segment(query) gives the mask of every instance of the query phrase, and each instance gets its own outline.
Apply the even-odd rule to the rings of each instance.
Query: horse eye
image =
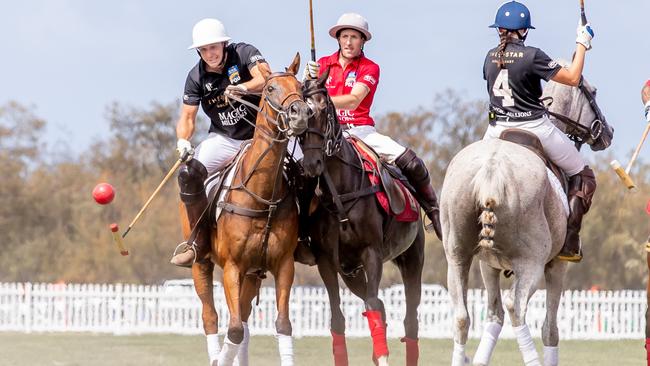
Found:
[[[268,93],[272,93],[275,89],[273,86],[269,86],[268,85],[267,90]]]

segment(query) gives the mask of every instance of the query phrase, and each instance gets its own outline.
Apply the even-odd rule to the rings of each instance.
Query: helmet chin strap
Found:
[[[516,33],[522,41],[525,41],[527,37],[528,33],[528,29],[526,29],[523,33],[518,30],[517,29]]]

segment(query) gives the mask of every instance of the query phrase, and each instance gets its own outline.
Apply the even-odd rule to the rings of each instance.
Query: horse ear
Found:
[[[325,71],[322,74],[317,80],[317,86],[320,88],[324,87],[325,83],[329,76],[330,70],[330,69],[328,66]]]
[[[286,71],[295,75],[297,74],[300,64],[300,55],[298,51],[291,64],[286,70]]]

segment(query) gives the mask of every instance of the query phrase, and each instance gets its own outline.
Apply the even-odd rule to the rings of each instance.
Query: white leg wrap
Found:
[[[467,358],[465,354],[465,345],[461,345],[455,342],[454,341],[454,345],[452,357],[452,361],[451,365],[454,366],[465,366],[468,362]]]
[[[292,336],[283,335],[278,333],[276,336],[278,340],[278,345],[281,363],[281,366],[293,366],[294,364],[293,360],[294,356],[293,351],[293,341]]]
[[[210,365],[214,365],[218,358],[221,349],[219,341],[219,337],[218,334],[206,334],[207,349],[209,358]]]
[[[523,357],[524,363],[527,366],[541,366],[537,352],[531,335],[527,324],[519,327],[513,327],[514,332],[516,336],[519,347]]]
[[[244,331],[244,337],[240,345],[238,353],[233,366],[249,366],[248,350],[250,334],[247,322],[242,322],[243,327]]]
[[[239,344],[234,343],[227,337],[226,337],[218,359],[218,366],[232,366],[239,349]]]
[[[381,356],[377,361],[378,366],[389,366],[388,361],[388,357],[386,356]]]
[[[502,329],[502,325],[498,323],[494,322],[490,322],[485,325],[485,328],[481,338],[481,340],[473,360],[473,365],[488,365],[490,361],[492,354],[497,342],[499,336]]]
[[[559,365],[559,347],[552,347],[544,346],[543,350],[543,354],[544,366],[555,366]]]

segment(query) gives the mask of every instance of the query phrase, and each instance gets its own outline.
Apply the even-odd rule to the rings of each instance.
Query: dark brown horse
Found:
[[[373,343],[373,359],[377,364],[386,365],[388,354],[384,305],[378,296],[384,261],[392,261],[399,269],[405,286],[406,310],[404,321],[408,366],[416,366],[418,358],[418,331],[417,308],[420,302],[421,290],[421,276],[424,258],[424,233],[421,219],[414,222],[401,222],[388,215],[376,200],[372,184],[366,175],[353,146],[345,139],[333,105],[324,86],[328,71],[317,80],[305,81],[304,95],[314,114],[309,120],[307,132],[299,139],[304,154],[303,167],[307,177],[317,177],[319,189],[322,193],[319,204],[309,221],[313,223],[309,229],[312,240],[312,248],[317,259],[318,269],[327,289],[332,313],[331,324],[335,365],[342,366],[348,363],[345,341],[345,320],[340,308],[338,274],[354,294],[364,300]]]
[[[211,365],[227,366],[232,364],[246,335],[243,323],[251,313],[251,303],[267,270],[274,275],[278,315],[276,326],[282,365],[293,365],[292,338],[292,329],[289,317],[289,297],[294,275],[294,262],[293,255],[297,240],[297,211],[294,194],[283,177],[283,168],[289,133],[303,133],[306,127],[309,109],[303,100],[301,86],[294,76],[298,69],[300,58],[297,54],[287,72],[270,74],[263,89],[252,144],[241,159],[225,200],[221,205],[222,211],[212,235],[211,260],[193,264],[192,271],[196,291],[202,303],[202,316],[205,332],[208,337],[208,349]],[[223,282],[230,318],[227,336],[220,351],[216,340],[218,316],[215,310],[212,290],[214,262],[223,268]],[[240,365],[248,363],[241,360],[247,356],[240,354]],[[209,346],[214,341],[216,346]]]

